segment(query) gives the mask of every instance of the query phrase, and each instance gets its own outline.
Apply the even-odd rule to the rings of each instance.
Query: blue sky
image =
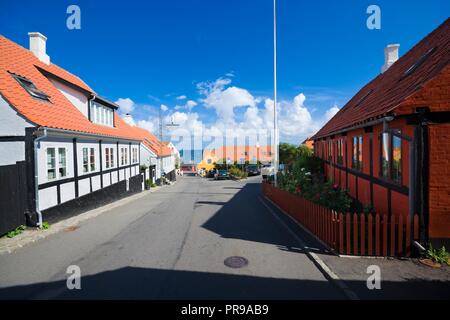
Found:
[[[38,31],[48,36],[47,51],[53,62],[78,75],[100,94],[123,105],[123,110],[128,109],[136,123],[151,130],[155,130],[157,112],[161,104],[167,106],[166,115],[190,130],[201,125],[209,129],[228,128],[235,130],[270,125],[269,115],[273,84],[272,65],[272,0],[230,0],[96,1],[17,1],[2,0],[0,4],[0,30],[3,35],[28,48],[27,31]],[[383,63],[383,48],[390,43],[399,43],[402,55],[446,19],[450,10],[450,2],[441,0],[416,1],[323,1],[278,0],[278,90],[280,101],[281,140],[297,143],[316,130],[362,86],[378,74]],[[66,7],[75,3],[81,8],[81,30],[66,29]],[[381,7],[381,30],[369,30],[366,26],[366,9],[372,3]],[[176,99],[184,95],[187,99]]]

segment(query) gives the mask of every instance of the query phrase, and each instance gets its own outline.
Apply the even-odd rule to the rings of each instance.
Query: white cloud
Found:
[[[148,120],[140,120],[136,122],[136,126],[143,128],[153,133],[156,131],[157,127],[157,123],[155,123],[155,119],[150,119]]]
[[[176,96],[176,100],[184,100],[188,97],[185,95],[181,95],[177,97]]]
[[[197,106],[199,104],[195,101],[193,100],[189,100],[183,105],[177,105],[173,108],[176,110],[181,110],[185,109],[189,111],[191,111],[193,107]]]
[[[119,104],[120,109],[119,110],[123,113],[130,113],[134,110],[135,104],[130,98],[120,98],[115,102],[118,106]]]
[[[190,110],[194,107],[198,105],[198,103],[192,100],[188,100],[190,101],[187,101],[186,106],[188,109],[189,110]]]
[[[337,106],[338,105],[334,105],[334,106],[327,110],[325,116],[326,120],[328,121],[332,118],[333,118],[336,113],[340,110]]]
[[[212,82],[202,82],[197,84],[197,89],[202,98],[196,100],[187,100],[187,96],[180,96],[186,101],[170,109],[165,105],[161,105],[161,110],[168,111],[168,115],[164,117],[164,123],[174,123],[179,126],[172,128],[164,128],[165,134],[172,134],[173,136],[200,135],[212,137],[222,136],[226,133],[237,137],[241,140],[247,136],[254,135],[256,131],[268,134],[273,128],[273,99],[262,96],[255,97],[246,89],[231,85],[231,78],[220,78]],[[308,107],[308,99],[303,93],[299,93],[291,100],[280,100],[277,107],[278,115],[278,125],[280,136],[280,141],[284,141],[297,144],[305,138],[312,135],[319,130],[322,125],[329,120],[340,110],[335,104],[324,112],[313,116],[314,107]],[[157,114],[145,119],[135,120],[136,125],[144,128],[154,133],[158,131],[159,121]],[[215,118],[207,124],[203,123],[198,112],[192,112],[193,108],[200,104],[214,110],[216,114]],[[138,109],[130,98],[120,99],[116,102],[128,110]],[[243,108],[242,120],[238,121],[235,114],[236,108]],[[262,146],[264,141],[259,142]]]
[[[230,87],[225,87],[231,83],[231,80],[227,78],[220,78],[213,82],[202,82],[197,85],[200,94],[205,97],[200,101],[207,107],[214,108],[219,121],[228,126],[235,124],[234,113],[234,109],[240,107],[252,107],[256,105],[255,98],[245,89],[239,88],[234,86]]]

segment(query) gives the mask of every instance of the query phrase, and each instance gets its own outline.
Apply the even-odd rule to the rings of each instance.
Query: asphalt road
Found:
[[[0,298],[7,299],[21,298],[34,299],[109,298],[164,299],[344,299],[342,292],[329,282],[300,248],[298,242],[260,200],[260,177],[251,178],[243,182],[229,181],[215,181],[194,177],[182,177],[175,185],[163,188],[125,205],[120,206],[82,223],[78,229],[70,232],[61,232],[9,254],[0,256]],[[69,265],[78,265],[82,273],[80,290],[68,290],[66,285],[67,271]],[[248,259],[248,265],[242,268],[229,268],[223,262],[229,256],[239,256]]]

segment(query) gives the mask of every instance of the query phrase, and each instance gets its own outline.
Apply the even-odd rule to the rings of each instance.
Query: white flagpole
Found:
[[[273,140],[274,150],[274,170],[275,174],[274,179],[275,186],[277,186],[277,176],[279,164],[278,135],[277,111],[277,63],[276,46],[277,42],[276,37],[276,0],[273,0],[273,38],[274,44],[273,48],[274,50],[273,55],[274,59],[273,63],[274,63],[273,67],[274,73],[274,135]]]

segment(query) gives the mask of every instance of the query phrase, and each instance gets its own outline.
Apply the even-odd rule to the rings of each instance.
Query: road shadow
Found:
[[[317,299],[344,299],[345,297],[341,292],[327,281],[319,281],[288,279],[281,279],[232,274],[140,268],[134,267],[127,267],[119,269],[81,277],[81,290],[67,290],[66,280],[12,287],[0,288],[0,299],[228,299],[300,299],[304,300]]]
[[[345,299],[344,294],[330,283],[326,281],[318,281],[295,279],[281,279],[232,274],[156,269],[150,268],[125,267],[118,269],[81,277],[81,290],[67,290],[66,280],[18,286],[0,288],[0,299],[4,300],[19,299],[131,299],[177,300],[186,299],[221,300],[247,299],[258,300],[320,300]],[[349,281],[345,280],[346,284],[355,291],[360,299],[367,300],[390,299],[406,300],[427,299],[450,299],[450,283],[446,282],[426,280],[406,280],[399,282],[382,280],[380,290],[368,290],[365,281]]]
[[[197,202],[198,205],[223,205],[213,216],[202,225],[202,227],[219,235],[224,238],[237,239],[270,244],[276,245],[281,250],[300,253],[304,253],[298,242],[289,232],[283,224],[287,225],[292,230],[305,242],[308,247],[321,254],[332,254],[327,247],[326,247],[305,231],[268,202],[264,205],[261,201],[261,183],[258,181],[252,182],[250,181],[243,186],[231,199],[226,202],[213,202],[200,198]]]

